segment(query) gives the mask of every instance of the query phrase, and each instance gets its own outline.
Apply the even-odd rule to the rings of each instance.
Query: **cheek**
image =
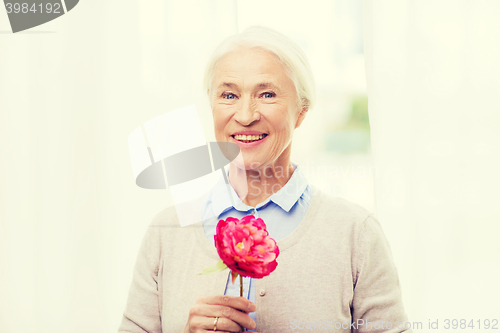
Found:
[[[214,107],[212,110],[213,120],[214,124],[214,128],[216,137],[219,137],[224,135],[224,131],[229,121],[230,117],[227,112],[225,112],[219,108]]]
[[[264,115],[268,123],[272,126],[274,131],[276,131],[278,135],[285,135],[290,132],[293,128],[293,117],[291,113],[286,106],[275,107],[277,105],[268,105],[266,106],[262,106],[263,115]]]

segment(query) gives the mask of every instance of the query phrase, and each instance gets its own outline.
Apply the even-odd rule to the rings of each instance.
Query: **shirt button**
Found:
[[[261,289],[259,294],[261,295],[259,296],[264,296],[266,293],[265,289]]]

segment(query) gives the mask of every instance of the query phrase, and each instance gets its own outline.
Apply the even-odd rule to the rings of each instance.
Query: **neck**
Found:
[[[262,202],[281,189],[290,179],[294,171],[294,169],[289,159],[286,164],[281,163],[273,165],[267,165],[257,169],[252,169],[246,170],[238,167],[232,163],[230,164],[229,181],[241,200],[247,205],[253,207]]]

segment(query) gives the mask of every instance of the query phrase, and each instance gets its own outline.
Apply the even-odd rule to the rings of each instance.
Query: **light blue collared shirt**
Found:
[[[240,219],[245,216],[252,214],[256,217],[264,220],[270,236],[278,241],[289,235],[299,225],[306,213],[310,203],[312,194],[311,189],[300,167],[293,164],[295,170],[288,182],[277,192],[255,207],[248,206],[241,201],[232,187],[226,184],[222,178],[208,195],[202,210],[203,218],[203,226],[206,237],[213,243],[217,224],[220,219],[224,220],[228,217],[234,217]],[[243,277],[244,296],[255,304],[255,283],[253,278]],[[232,285],[231,274],[228,274],[228,281],[226,285],[225,295],[239,296],[239,277]],[[256,321],[256,311],[248,315]]]

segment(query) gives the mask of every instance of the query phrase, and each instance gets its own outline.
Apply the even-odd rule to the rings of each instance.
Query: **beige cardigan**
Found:
[[[277,243],[280,249],[277,268],[271,275],[256,281],[257,331],[264,332],[324,331],[347,332],[402,332],[406,317],[403,307],[398,277],[389,246],[378,222],[371,214],[361,207],[345,200],[328,196],[315,190],[307,213],[297,228],[288,236]],[[200,296],[224,294],[228,270],[210,275],[198,275],[204,268],[214,265],[219,259],[214,246],[205,236],[201,222],[191,226],[180,227],[174,207],[170,207],[159,213],[153,220],[144,237],[137,259],[127,304],[119,332],[182,332],[188,319],[189,310]],[[201,212],[201,200],[191,204],[193,215]]]

